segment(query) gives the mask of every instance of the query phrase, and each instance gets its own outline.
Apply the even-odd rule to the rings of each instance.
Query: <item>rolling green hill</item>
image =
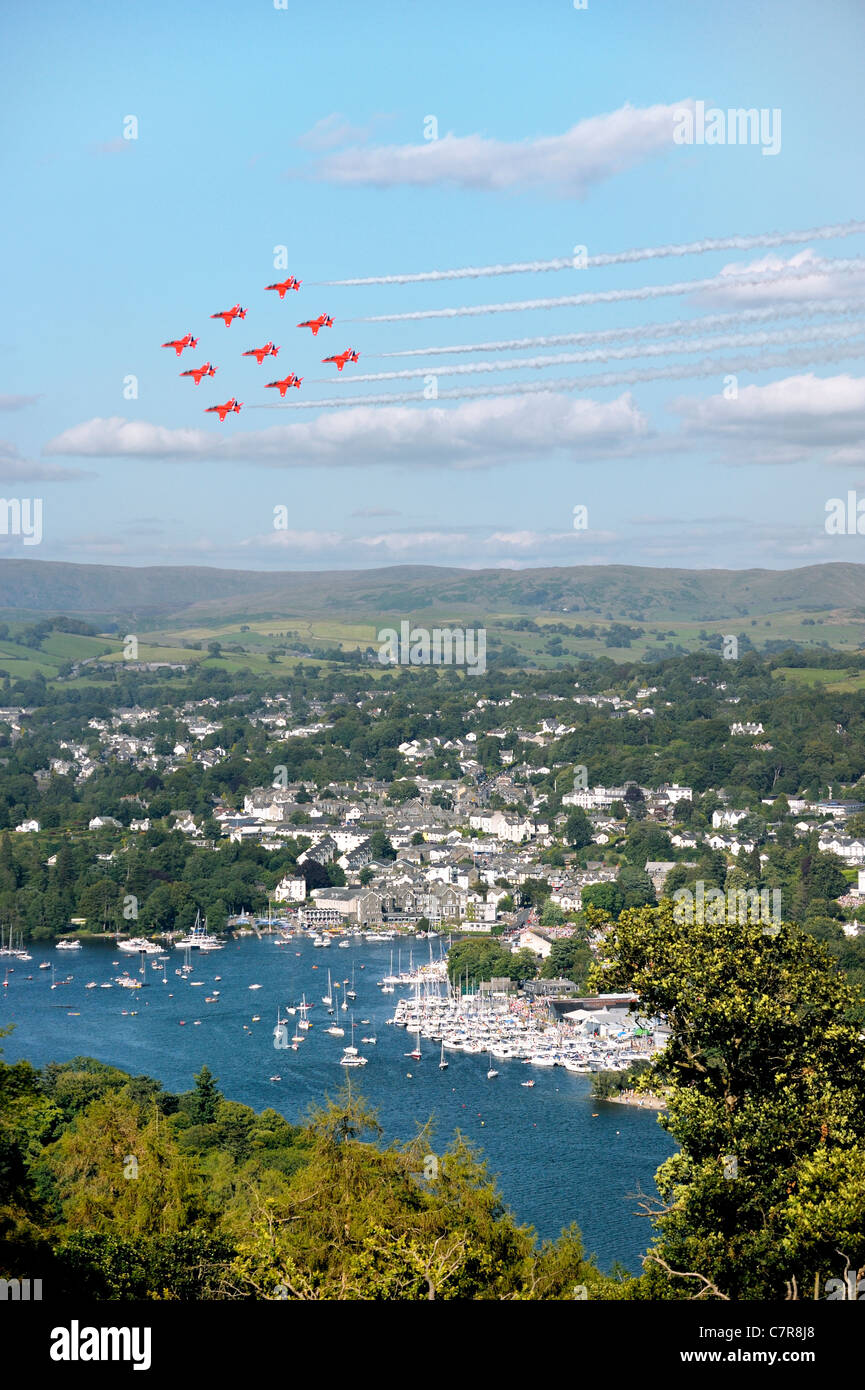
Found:
[[[95,622],[135,618],[146,626],[165,626],[170,618],[204,623],[246,615],[256,619],[285,615],[349,615],[356,620],[382,614],[460,613],[465,618],[490,614],[568,613],[636,621],[711,622],[787,612],[833,612],[865,617],[865,566],[838,562],[787,570],[683,570],[614,565],[522,570],[467,570],[430,566],[397,566],[373,570],[269,573],[199,567],[133,567],[82,565],[26,559],[0,560],[0,612],[15,618],[50,614],[86,615]]]

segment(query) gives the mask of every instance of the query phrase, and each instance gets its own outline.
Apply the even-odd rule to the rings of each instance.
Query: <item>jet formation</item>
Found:
[[[217,413],[220,423],[224,423],[229,414],[240,412],[244,403],[232,395],[226,402],[205,408],[205,413]],[[281,348],[269,340],[263,346],[243,351],[240,355],[244,357],[254,357],[260,367],[267,357],[276,357]],[[283,378],[266,383],[266,388],[278,388],[281,399],[285,399],[287,390],[292,387],[300,389],[303,378],[292,371]],[[213,377],[218,368],[207,360],[203,365],[180,372],[179,377],[192,378],[196,387],[206,377]],[[211,319],[221,319],[227,328],[237,319],[245,319],[248,310],[238,302],[229,309],[209,315]],[[309,328],[315,338],[321,329],[333,327],[334,319],[325,312],[296,325],[300,328]],[[299,291],[302,281],[290,274],[285,280],[265,286],[265,290],[277,292],[282,302],[288,290]],[[185,348],[197,348],[199,339],[189,332],[182,337],[168,341],[161,346],[174,349],[177,357],[181,356]],[[321,360],[326,363],[335,363],[340,373],[347,363],[359,361],[359,353],[352,347]]]

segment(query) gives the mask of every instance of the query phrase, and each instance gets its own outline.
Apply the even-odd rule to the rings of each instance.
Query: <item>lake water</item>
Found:
[[[338,1063],[356,1021],[355,1043],[369,1065],[351,1070],[352,1083],[378,1111],[387,1138],[408,1139],[432,1116],[436,1122],[432,1149],[444,1149],[456,1129],[481,1147],[509,1208],[543,1237],[554,1237],[573,1220],[581,1227],[586,1248],[606,1270],[616,1259],[637,1273],[651,1230],[645,1218],[635,1215],[635,1191],[654,1192],[655,1169],[675,1148],[652,1112],[626,1106],[591,1102],[589,1077],[497,1059],[498,1078],[487,1080],[487,1056],[448,1051],[449,1069],[439,1071],[439,1045],[421,1038],[422,1061],[404,1056],[414,1045],[413,1035],[386,1023],[405,988],[384,996],[376,984],[389,969],[391,945],[377,942],[321,950],[303,938],[278,947],[274,938],[244,937],[213,953],[191,952],[193,972],[187,979],[176,974],[185,953],[172,950],[165,985],[148,957],[141,976],[138,957],[118,952],[115,945],[87,945],[75,953],[31,945],[32,962],[13,961],[0,994],[0,1024],[15,1023],[14,1033],[2,1042],[6,1061],[27,1058],[37,1066],[85,1054],[133,1073],[151,1075],[175,1092],[191,1089],[194,1074],[207,1062],[225,1096],[260,1110],[270,1106],[296,1122],[313,1103],[337,1092],[347,1073]],[[299,1001],[305,991],[314,1025],[296,1052],[272,1046],[277,1008]],[[322,1031],[331,1021],[323,1004],[329,967],[335,982],[351,978],[353,965],[357,1000],[338,1016],[347,1036],[335,1039]],[[88,981],[109,982],[125,971],[147,982],[142,990],[86,988]],[[413,942],[415,964],[428,959],[428,943]],[[38,969],[43,959],[53,963],[58,988],[51,990],[52,972]],[[362,1045],[361,1037],[376,1035],[376,1045]],[[536,1081],[532,1089],[520,1086],[529,1076]],[[296,1016],[289,1018],[289,1036],[295,1032]],[[216,1004],[204,1000],[218,989]]]

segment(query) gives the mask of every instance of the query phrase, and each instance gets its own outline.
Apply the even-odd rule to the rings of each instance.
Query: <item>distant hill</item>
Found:
[[[246,614],[256,617],[345,613],[351,616],[430,613],[472,615],[564,611],[637,620],[711,621],[787,611],[812,612],[834,610],[865,615],[865,565],[833,563],[786,570],[686,570],[614,565],[512,570],[504,569],[470,570],[431,566],[397,566],[364,571],[266,572],[194,567],[137,567],[85,565],[27,559],[0,559],[0,610],[7,616],[50,614],[86,615],[95,621],[120,618],[204,620]]]

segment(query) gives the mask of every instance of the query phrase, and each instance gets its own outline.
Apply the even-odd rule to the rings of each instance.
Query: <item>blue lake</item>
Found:
[[[225,1096],[259,1109],[272,1106],[293,1122],[302,1118],[310,1105],[336,1093],[346,1076],[338,1061],[351,1037],[351,1015],[357,1024],[355,1042],[370,1063],[351,1072],[352,1083],[378,1111],[387,1138],[410,1139],[431,1116],[435,1124],[432,1150],[445,1148],[457,1128],[481,1149],[509,1207],[543,1237],[554,1237],[573,1220],[581,1227],[586,1248],[606,1270],[616,1259],[637,1273],[652,1228],[636,1211],[636,1191],[654,1193],[654,1170],[675,1149],[653,1112],[626,1106],[591,1102],[588,1077],[498,1060],[499,1077],[487,1080],[487,1056],[448,1052],[449,1069],[438,1070],[439,1046],[423,1038],[421,1062],[404,1055],[414,1046],[413,1036],[386,1024],[401,993],[383,996],[376,984],[389,969],[390,945],[375,943],[320,949],[304,938],[278,947],[274,938],[244,937],[213,953],[191,952],[193,971],[188,979],[176,974],[184,953],[172,950],[165,985],[148,958],[141,976],[138,957],[119,953],[114,945],[87,945],[75,953],[31,945],[32,962],[0,961],[8,986],[0,990],[0,1024],[15,1023],[14,1033],[2,1042],[6,1061],[25,1057],[37,1065],[85,1054],[133,1073],[155,1076],[170,1090],[190,1090],[194,1074],[207,1062]],[[310,1015],[314,1023],[297,1052],[273,1048],[277,1008],[297,1002],[303,994],[316,1005]],[[351,978],[353,966],[357,1001],[338,1016],[347,1036],[338,1039],[323,1032],[330,1020],[322,1001],[330,968],[335,983]],[[88,982],[109,982],[125,971],[146,982],[142,990],[86,988]],[[415,963],[427,960],[427,942],[415,942]],[[52,973],[38,968],[45,959],[53,964],[57,988],[51,989]],[[376,1045],[362,1045],[361,1036],[376,1035]],[[532,1089],[520,1086],[529,1076],[536,1081]],[[218,989],[217,1003],[204,1001]]]

